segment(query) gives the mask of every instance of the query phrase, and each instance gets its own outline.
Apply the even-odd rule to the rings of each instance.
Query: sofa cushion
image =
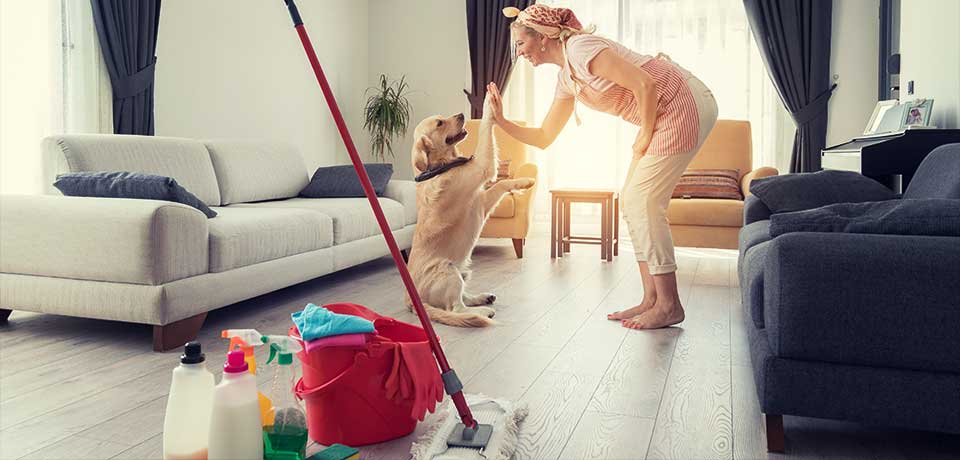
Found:
[[[208,151],[202,143],[189,139],[152,136],[85,134],[72,134],[48,137],[44,140],[45,162],[56,163],[63,166],[46,165],[45,168],[66,169],[53,172],[52,176],[62,172],[107,171],[127,171],[171,177],[209,206],[220,205],[221,199],[216,177]],[[51,183],[54,177],[48,177]]]
[[[743,201],[738,200],[694,198],[692,199],[671,199],[668,209],[668,220],[673,225],[693,225],[727,227],[741,227],[743,220]]]
[[[173,178],[148,174],[124,172],[79,172],[61,174],[54,183],[55,187],[67,196],[159,200],[181,203],[199,210],[208,218],[216,217],[216,213],[194,195],[182,187]]]
[[[720,169],[687,169],[683,174],[672,193],[672,198],[705,198],[743,200],[743,196],[739,182],[740,176],[738,170]]]
[[[295,197],[308,182],[307,169],[302,157],[292,145],[276,142],[241,140],[204,140],[204,144],[208,150],[216,175],[222,205],[237,203],[289,198]]]
[[[335,198],[362,197],[366,196],[356,171],[352,165],[338,165],[340,166],[321,167],[316,170],[309,182],[300,192],[300,196],[310,198]],[[376,195],[382,196],[393,172],[393,165],[389,163],[366,163],[364,167]]]
[[[874,180],[855,172],[831,170],[825,170],[811,173],[800,173],[760,178],[752,181],[749,190],[755,195],[775,214],[810,209],[837,203],[854,203],[889,200],[897,197],[896,193]]]
[[[859,203],[842,203],[809,210],[788,213],[776,214],[771,217],[770,234],[775,237],[786,233],[799,232],[832,232],[907,235],[940,236],[960,236],[960,199],[904,199],[875,202]]]
[[[501,200],[491,213],[490,218],[513,218],[516,212],[516,205],[514,195],[511,193],[507,193]]]
[[[960,158],[960,143],[941,145],[929,153],[921,163],[909,184],[904,194],[904,198],[912,199],[917,198],[941,198],[960,199]]]
[[[234,205],[234,207],[287,208],[309,209],[324,214],[332,218],[333,230],[333,244],[336,245],[380,234],[380,229],[369,203],[366,198],[327,198],[323,199],[303,198],[292,198],[286,200],[255,203],[247,203]],[[387,198],[378,198],[391,230],[396,230],[404,227],[404,210],[402,204]]]
[[[219,217],[210,221],[210,272],[219,272],[328,247],[333,243],[332,219],[324,214],[303,209],[291,209],[240,207],[236,206],[215,208],[220,213]]]
[[[416,195],[416,182],[408,180],[391,180],[387,185],[383,196],[398,202],[403,206],[404,212],[404,224],[409,225],[417,222],[418,213]]]

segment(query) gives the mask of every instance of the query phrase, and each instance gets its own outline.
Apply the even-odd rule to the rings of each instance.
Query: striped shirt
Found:
[[[604,49],[611,49],[621,57],[645,70],[656,81],[657,113],[652,138],[646,154],[655,155],[675,155],[688,152],[695,147],[699,136],[699,117],[694,99],[686,80],[692,76],[689,72],[674,63],[668,58],[659,56],[654,58],[636,53],[613,41],[599,36],[586,34],[573,36],[567,41],[566,52],[569,65],[561,68],[556,93],[556,98],[568,98],[576,96],[578,101],[595,110],[611,114],[638,126],[642,125],[641,115],[632,91],[608,80],[590,74],[588,65],[590,61]]]

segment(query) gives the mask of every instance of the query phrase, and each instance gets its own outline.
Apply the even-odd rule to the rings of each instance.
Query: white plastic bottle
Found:
[[[244,359],[244,353],[239,350],[228,352],[228,357],[220,383],[214,388],[211,420],[209,436],[209,460],[263,460],[263,448],[262,427],[255,375],[248,373],[248,366]]]
[[[204,353],[199,342],[190,342],[185,345],[184,353],[180,359],[180,365],[174,371],[165,413],[163,432],[163,460],[206,460],[208,456],[209,429],[214,386],[214,375],[206,369]]]

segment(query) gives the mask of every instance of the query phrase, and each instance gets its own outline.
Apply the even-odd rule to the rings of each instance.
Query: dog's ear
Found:
[[[418,170],[422,172],[427,170],[429,166],[428,158],[428,154],[434,147],[433,142],[426,136],[421,136],[415,144],[414,167]]]

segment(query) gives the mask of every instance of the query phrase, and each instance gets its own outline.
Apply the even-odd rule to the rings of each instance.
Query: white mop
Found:
[[[448,400],[438,412],[438,418],[434,423],[411,447],[412,460],[509,460],[516,450],[519,439],[519,424],[527,415],[529,411],[526,405],[515,405],[508,401],[479,395],[468,395],[466,399],[477,422],[481,424],[490,424],[493,428],[493,433],[486,447],[481,449],[448,446],[447,436],[455,431],[460,420],[455,406]]]

